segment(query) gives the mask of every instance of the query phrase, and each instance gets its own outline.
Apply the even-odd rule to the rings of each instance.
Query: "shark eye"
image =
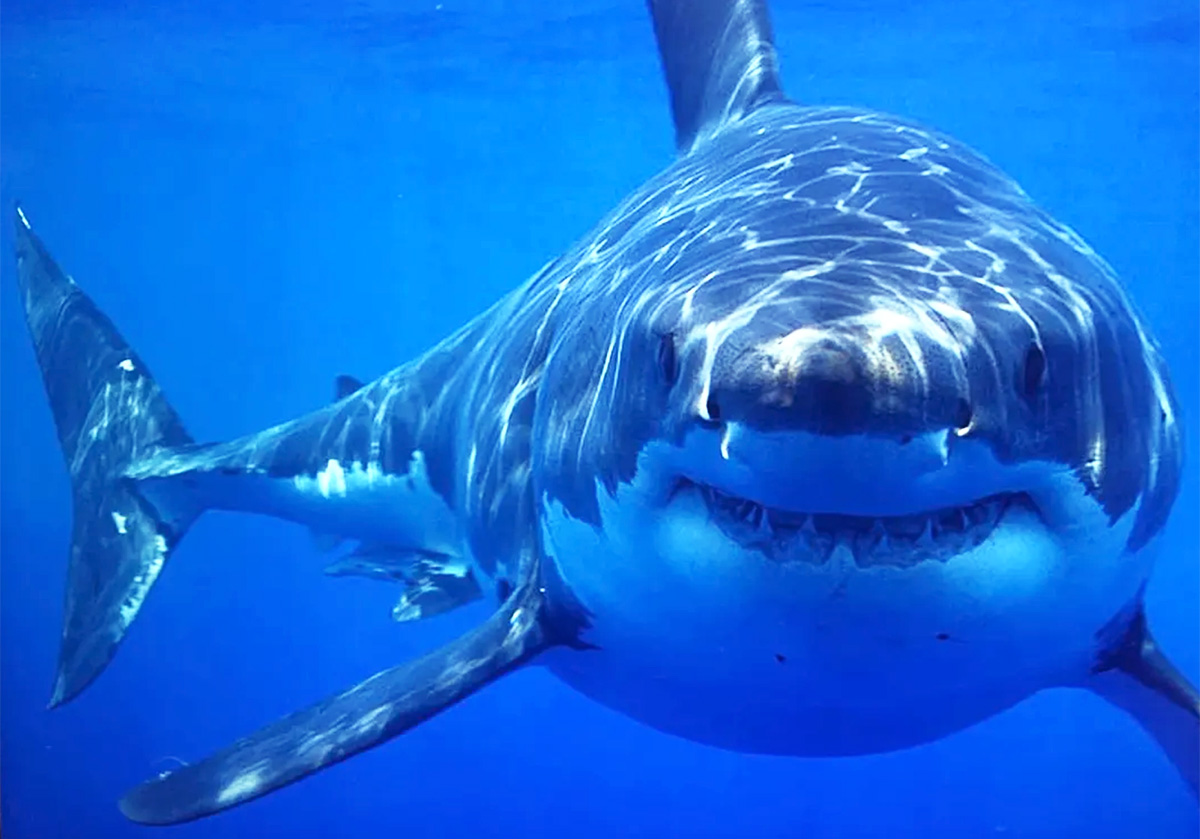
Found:
[[[661,374],[668,385],[672,385],[676,382],[678,375],[678,369],[674,335],[670,332],[661,336],[658,351],[658,362]]]
[[[1028,400],[1034,399],[1043,383],[1046,371],[1046,360],[1043,350],[1036,344],[1031,344],[1027,351],[1024,360],[1022,380],[1022,395]]]

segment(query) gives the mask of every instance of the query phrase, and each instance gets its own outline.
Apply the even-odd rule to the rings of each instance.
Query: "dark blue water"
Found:
[[[423,350],[525,278],[673,155],[670,122],[650,26],[638,0],[467,0],[290,4],[3,1],[0,34],[0,200],[20,199],[47,244],[138,347],[196,437],[219,440],[268,426],[324,403],[339,372],[372,377]],[[1191,837],[1200,829],[1196,805],[1146,736],[1091,695],[1050,691],[962,734],[923,748],[881,757],[819,761],[734,755],[657,734],[578,696],[537,668],[515,674],[399,740],[243,808],[162,834],[183,837],[545,836],[600,837]],[[480,608],[401,628],[389,620],[393,589],[368,580],[328,579],[305,531],[285,523],[217,513],[204,517],[176,553],[111,668],[76,702],[48,714],[69,528],[69,489],[15,293],[13,259],[0,261],[0,553],[0,753],[3,829],[9,839],[151,835],[124,821],[114,804],[125,788],[457,634],[480,618]],[[1013,2],[777,2],[774,15],[788,92],[804,102],[869,105],[921,119],[975,146],[1016,177],[1049,210],[1082,233],[1119,271],[1162,342],[1186,411],[1188,451],[1198,452],[1200,66],[1196,4],[1187,0],[1017,0]],[[1193,679],[1200,675],[1197,480],[1189,467],[1147,601],[1161,643]],[[0,245],[13,252],[6,218]]]

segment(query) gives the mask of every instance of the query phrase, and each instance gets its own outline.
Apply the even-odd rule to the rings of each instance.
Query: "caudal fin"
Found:
[[[64,609],[64,624],[51,708],[77,696],[108,664],[173,547],[199,512],[192,509],[161,509],[149,504],[123,476],[127,466],[151,452],[192,442],[142,361],[88,296],[58,267],[18,207],[16,211],[16,248],[19,284],[27,320],[72,486],[73,518]]]
[[[1118,642],[1086,683],[1086,687],[1128,713],[1161,747],[1193,794],[1197,796],[1200,783],[1200,697],[1196,689],[1160,651],[1149,632],[1144,614],[1140,608]]]

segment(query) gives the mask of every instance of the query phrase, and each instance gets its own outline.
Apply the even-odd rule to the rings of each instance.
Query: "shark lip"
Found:
[[[846,546],[857,565],[910,567],[926,560],[946,561],[985,542],[1011,510],[1020,508],[1040,516],[1039,509],[1029,494],[1021,491],[995,493],[959,506],[944,507],[906,515],[876,516],[821,512],[811,513],[770,507],[749,499],[733,495],[706,484],[682,479],[676,491],[689,488],[701,496],[714,523],[731,539],[780,560],[802,558],[819,563],[827,562],[839,546]]]

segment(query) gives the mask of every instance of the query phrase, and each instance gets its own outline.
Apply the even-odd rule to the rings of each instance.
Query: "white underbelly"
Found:
[[[1015,510],[984,544],[945,562],[930,560],[909,568],[856,566],[849,551],[840,548],[823,564],[775,561],[735,543],[708,522],[708,514],[699,498],[683,499],[656,513],[601,493],[602,530],[567,517],[552,504],[543,519],[547,546],[560,573],[591,618],[584,638],[598,650],[552,655],[546,662],[560,677],[596,699],[660,729],[736,750],[785,754],[845,754],[882,751],[930,740],[985,718],[1037,690],[1083,675],[1093,652],[1094,633],[1133,597],[1150,567],[1147,557],[1116,557],[1112,544],[1129,528],[1120,523],[1090,545],[1085,537],[1073,539],[1068,550],[1027,511]]]
[[[415,451],[405,473],[383,473],[376,464],[344,463],[332,460],[314,474],[280,478],[263,474],[200,474],[191,479],[205,507],[259,513],[298,522],[318,532],[399,546],[456,555],[462,551],[461,529],[457,516],[430,484],[422,451]]]

